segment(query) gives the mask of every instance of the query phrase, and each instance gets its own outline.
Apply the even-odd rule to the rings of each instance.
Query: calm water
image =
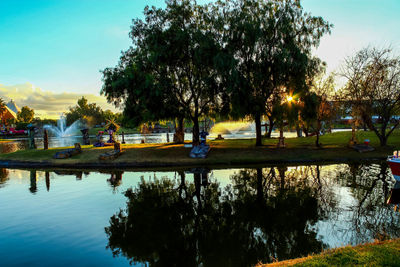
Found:
[[[283,166],[254,169],[235,169],[217,170],[195,169],[183,171],[158,172],[116,172],[112,173],[71,171],[48,172],[7,169],[0,169],[0,257],[2,266],[22,265],[29,266],[45,265],[49,266],[114,266],[139,265],[162,266],[167,265],[242,266],[253,265],[258,262],[269,262],[275,259],[283,260],[318,252],[322,249],[400,236],[399,212],[395,210],[395,204],[385,204],[395,185],[389,168],[383,163],[368,165],[339,165],[287,167]]]

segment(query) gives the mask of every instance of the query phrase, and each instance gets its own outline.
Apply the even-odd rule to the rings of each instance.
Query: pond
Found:
[[[386,204],[392,193],[392,202],[396,202],[396,184],[385,162],[378,164],[365,164],[310,166],[278,166],[253,169],[225,169],[209,170],[205,168],[171,171],[99,171],[61,170],[53,171],[0,169],[0,256],[2,265],[57,266],[105,265],[110,266],[144,265],[157,266],[163,265],[208,266],[249,266],[261,262],[270,262],[276,259],[282,260],[317,253],[326,248],[332,248],[349,244],[354,245],[378,239],[400,237],[399,213],[396,204]]]

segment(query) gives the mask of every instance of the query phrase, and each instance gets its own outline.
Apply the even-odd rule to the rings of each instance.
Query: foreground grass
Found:
[[[377,242],[355,246],[354,247],[348,246],[336,249],[328,250],[318,255],[311,256],[264,265],[259,266],[275,266],[273,267],[282,266],[399,266],[400,262],[400,239],[390,240],[381,242]]]
[[[321,137],[322,148],[315,148],[315,137],[301,138],[286,138],[286,149],[276,149],[277,139],[264,139],[262,147],[254,147],[255,139],[209,140],[211,150],[207,159],[192,159],[187,156],[192,148],[186,148],[182,145],[170,144],[127,144],[121,146],[125,153],[109,164],[124,164],[158,166],[201,165],[229,165],[252,164],[279,162],[338,161],[373,159],[384,159],[395,150],[400,149],[400,131],[396,131],[390,139],[387,147],[379,147],[379,140],[370,132],[359,132],[357,137],[361,140],[368,138],[376,149],[374,152],[360,153],[346,146],[351,136],[351,132],[341,132],[325,135]],[[52,158],[55,153],[66,148],[58,148],[46,150],[26,150],[0,155],[0,160],[8,160],[34,162],[46,162],[50,164],[69,164],[102,163],[97,159],[101,153],[112,150],[111,147],[96,148],[91,146],[83,146],[83,153],[68,159],[56,160]]]

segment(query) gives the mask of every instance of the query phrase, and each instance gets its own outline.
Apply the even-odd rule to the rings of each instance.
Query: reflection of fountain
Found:
[[[70,126],[66,127],[66,119],[64,116],[60,116],[60,118],[57,122],[57,127],[52,125],[45,125],[44,128],[49,130],[52,134],[59,138],[67,137],[72,135],[77,132],[77,131],[80,127],[80,121],[78,120],[71,124]]]

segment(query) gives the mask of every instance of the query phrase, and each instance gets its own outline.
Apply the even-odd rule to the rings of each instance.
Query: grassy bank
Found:
[[[359,132],[358,136],[360,140],[367,138],[371,140],[371,144],[377,150],[366,153],[360,153],[346,146],[351,136],[351,132],[340,132],[321,136],[322,148],[315,148],[315,137],[303,138],[286,138],[287,147],[283,149],[276,148],[277,139],[264,139],[262,147],[254,147],[255,139],[215,140],[209,142],[212,148],[207,159],[192,159],[187,156],[192,149],[170,143],[166,144],[127,144],[121,146],[125,153],[111,162],[100,162],[97,156],[112,149],[111,147],[96,148],[91,146],[83,146],[83,153],[72,158],[60,160],[52,159],[52,155],[64,148],[44,150],[26,150],[0,155],[0,161],[43,162],[53,165],[61,164],[65,165],[84,164],[116,165],[145,166],[180,166],[238,165],[272,163],[280,162],[284,163],[291,162],[326,162],[371,159],[384,159],[395,150],[400,148],[400,132],[396,131],[390,139],[387,147],[380,147],[378,140],[372,132]]]
[[[278,267],[279,266],[399,266],[400,262],[400,239],[390,240],[381,242],[377,242],[355,246],[354,247],[348,246],[336,249],[328,250],[320,254],[291,260],[283,261],[271,264],[261,265],[260,266]]]

